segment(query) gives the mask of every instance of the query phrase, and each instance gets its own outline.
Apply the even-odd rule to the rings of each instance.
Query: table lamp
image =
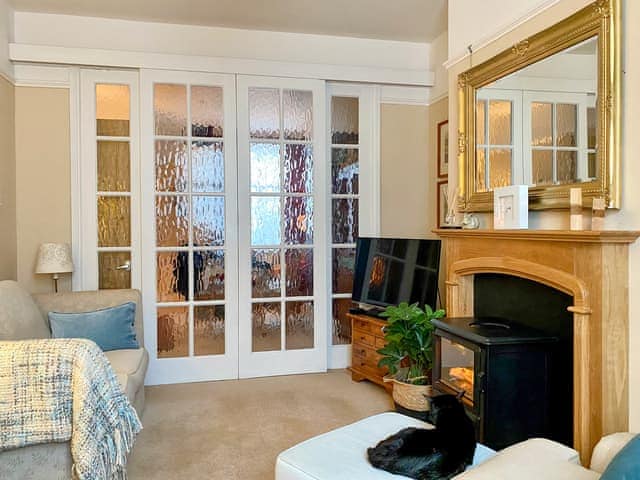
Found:
[[[58,284],[59,274],[73,272],[73,264],[70,244],[65,243],[42,243],[39,248],[36,266],[35,273],[40,274],[53,274],[54,286],[55,292],[58,293]]]

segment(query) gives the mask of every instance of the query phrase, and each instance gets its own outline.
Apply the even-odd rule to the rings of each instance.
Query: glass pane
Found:
[[[313,243],[313,198],[309,197],[286,197],[284,205],[284,239],[286,244],[309,244]]]
[[[129,142],[112,141],[97,141],[97,163],[98,191],[107,192],[114,192],[118,191],[126,192],[130,191],[130,153]]]
[[[225,309],[224,305],[217,305],[213,306],[194,306],[194,355],[217,355],[225,353]]]
[[[578,181],[577,176],[577,151],[557,151],[557,177],[558,183],[573,183]]]
[[[358,236],[358,199],[333,199],[332,204],[332,239],[333,243],[355,243]]]
[[[131,272],[125,269],[117,270],[116,268],[123,265],[132,258],[130,252],[98,252],[99,279],[99,289],[127,289],[131,288]]]
[[[351,330],[351,322],[347,317],[348,310],[353,307],[353,303],[351,299],[347,298],[348,299],[333,299],[332,344],[337,345],[350,344],[352,335]]]
[[[595,108],[587,108],[587,131],[588,149],[597,149],[597,112]]]
[[[454,342],[446,338],[441,338],[441,380],[456,391],[464,391],[466,396],[473,401],[474,393],[474,352],[460,344]]]
[[[223,137],[223,92],[221,87],[201,86],[191,86],[191,102],[192,136],[201,137]]]
[[[157,354],[158,358],[167,358],[184,357],[188,356],[188,307],[182,306],[180,307],[159,307],[157,310],[157,346],[158,350]]]
[[[490,144],[495,145],[510,145],[512,142],[511,138],[512,114],[512,105],[511,101],[499,100],[493,100],[489,102],[489,136]]]
[[[225,199],[221,196],[193,196],[193,246],[223,246],[225,237]]]
[[[313,189],[313,157],[311,145],[291,144],[285,144],[285,150],[284,173],[284,187],[286,192],[297,193],[311,193]]]
[[[594,152],[588,152],[588,174],[589,178],[596,178],[598,173],[597,170],[597,160],[596,153]]]
[[[358,149],[332,148],[332,193],[337,194],[359,194],[359,164],[358,159],[359,153]]]
[[[284,138],[287,140],[311,140],[313,123],[312,112],[313,105],[312,96],[312,92],[308,91],[292,90],[284,89],[283,94],[284,124]]]
[[[252,308],[252,352],[281,350],[281,305],[279,301],[274,303],[253,303]]]
[[[187,136],[187,106],[186,87],[183,85],[165,84],[155,84],[154,89],[155,135]]]
[[[551,146],[553,143],[553,104],[549,103],[544,103],[534,102],[531,104],[532,126],[532,146]]]
[[[301,296],[313,296],[313,249],[288,249],[285,253],[286,277],[286,296],[290,297]]]
[[[333,144],[358,144],[359,140],[359,99],[350,97],[337,97],[333,96],[331,102],[331,131]]]
[[[281,226],[280,197],[253,197],[251,200],[251,244],[255,246],[266,245],[279,245],[281,242]]]
[[[486,111],[485,113],[486,105],[486,100],[478,100],[476,103],[477,107],[476,112],[476,144],[486,144],[486,136],[485,123]]]
[[[497,187],[512,185],[511,172],[511,149],[490,149],[489,166],[489,174],[490,188],[493,189]]]
[[[156,140],[155,145],[156,179],[156,191],[161,192],[183,192],[187,190],[188,176],[187,166],[188,160],[186,142],[180,141],[174,141]]]
[[[130,197],[118,196],[98,196],[97,201],[98,223],[98,247],[110,247],[131,246],[130,209]]]
[[[224,165],[223,142],[199,142],[192,142],[192,192],[224,192]]]
[[[314,309],[312,300],[303,302],[286,302],[285,307],[286,316],[285,345],[286,350],[313,348],[314,344]]]
[[[280,146],[276,144],[251,143],[250,149],[251,165],[250,163],[251,187],[252,192],[280,192]]]
[[[223,300],[225,297],[225,272],[224,251],[220,250],[214,251],[193,251],[193,268],[194,276],[193,280],[194,290],[194,300]]]
[[[534,185],[538,185],[553,184],[553,152],[550,150],[532,150],[532,180]]]
[[[188,271],[188,252],[159,252],[157,255],[156,285],[158,302],[164,302],[183,301],[188,300],[189,296]]]
[[[577,106],[572,104],[556,104],[557,132],[557,141],[556,145],[561,146],[571,146],[575,147],[577,144]]]
[[[129,136],[130,104],[129,85],[120,85],[96,84],[96,109],[97,131],[97,136]]]
[[[279,297],[281,294],[281,270],[280,249],[254,249],[251,253],[252,277],[252,298],[258,298]]]
[[[189,227],[189,208],[188,197],[184,196],[158,196],[156,199],[156,230],[157,246],[163,247],[172,246],[187,246],[189,239],[188,231]]]
[[[259,88],[251,87],[248,92],[249,100],[249,108],[250,138],[259,138],[278,139],[280,136],[280,94],[278,89],[268,88]]]
[[[486,148],[478,148],[476,151],[476,187],[478,192],[483,192],[487,191],[486,182]]]
[[[355,248],[333,248],[332,286],[332,293],[350,293],[352,292],[355,261]]]

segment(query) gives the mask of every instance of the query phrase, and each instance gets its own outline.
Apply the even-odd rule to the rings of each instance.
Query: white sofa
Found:
[[[403,428],[413,426],[427,428],[432,428],[429,424],[395,413],[390,412],[370,417],[303,442],[281,453],[276,461],[275,480],[401,480],[406,478],[373,468],[367,460],[366,449],[381,440]],[[532,439],[516,444],[497,453],[483,445],[478,445],[472,466],[463,473],[455,477],[456,480],[598,480],[611,460],[634,435],[630,433],[619,433],[604,437],[594,449],[590,469],[581,467],[578,452],[561,444],[545,439]]]

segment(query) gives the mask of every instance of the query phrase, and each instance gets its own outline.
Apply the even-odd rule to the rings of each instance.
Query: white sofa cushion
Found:
[[[148,352],[143,348],[131,349],[115,350],[104,352],[111,365],[124,392],[132,403],[134,401],[136,393],[143,383],[148,361]]]
[[[13,280],[0,281],[0,340],[11,341],[33,339],[50,338],[50,333],[48,327],[38,307],[28,292],[21,287]]]

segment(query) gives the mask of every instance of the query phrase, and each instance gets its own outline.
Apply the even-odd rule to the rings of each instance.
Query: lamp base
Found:
[[[53,274],[54,289],[54,293],[58,293],[58,282],[59,276],[56,272],[56,274]]]

